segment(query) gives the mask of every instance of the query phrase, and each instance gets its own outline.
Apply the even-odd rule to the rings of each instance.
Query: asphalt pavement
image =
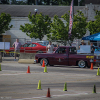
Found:
[[[88,68],[79,68],[76,66],[46,66],[48,72],[44,73],[44,67],[40,67],[42,66],[39,64],[19,64],[17,59],[15,62],[13,57],[4,57],[2,64],[1,62],[0,81],[0,100],[45,100],[43,99],[50,100],[48,99],[57,100],[98,100],[100,99],[100,76],[96,76],[97,74],[98,67],[94,67],[93,71]],[[96,85],[96,93],[92,93],[93,91],[93,86]],[[66,88],[64,85],[65,83],[67,84],[67,91],[63,91],[64,88]],[[47,97],[48,91],[48,87],[50,90],[50,97]],[[27,73],[28,67],[29,65],[30,69],[30,73]],[[41,85],[41,89],[36,89],[39,88],[40,88]],[[39,82],[40,80],[40,84]]]

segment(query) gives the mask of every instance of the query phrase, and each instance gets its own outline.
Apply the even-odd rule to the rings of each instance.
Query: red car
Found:
[[[46,53],[46,46],[43,45],[38,43],[25,43],[25,44],[21,46],[20,51],[22,53]],[[10,54],[10,56],[12,56],[13,58],[14,54],[14,47],[10,47],[10,49],[9,50],[5,50],[6,53]],[[9,53],[9,52],[10,52],[11,53]]]

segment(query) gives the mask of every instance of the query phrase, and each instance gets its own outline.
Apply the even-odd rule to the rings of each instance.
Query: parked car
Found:
[[[25,44],[21,46],[20,51],[22,53],[46,53],[46,46],[43,45],[38,43],[25,43]],[[13,57],[14,55],[14,47],[10,47],[10,49],[9,50],[5,50],[6,53],[11,54],[9,55]]]

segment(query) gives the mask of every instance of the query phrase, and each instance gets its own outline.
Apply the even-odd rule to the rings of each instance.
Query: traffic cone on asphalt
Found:
[[[48,87],[47,96],[45,97],[51,97],[50,93],[50,89]]]
[[[0,65],[0,72],[1,70],[1,63]]]
[[[45,67],[45,63],[43,59],[42,67]]]
[[[67,91],[67,83],[65,82],[63,91]]]
[[[97,76],[100,76],[99,67],[97,71]]]
[[[89,69],[93,70],[93,63],[91,61],[91,68]]]
[[[28,66],[27,73],[30,73],[30,66]]]
[[[44,73],[47,73],[47,68],[45,64]]]
[[[94,84],[93,91],[92,93],[96,93],[96,86]]]
[[[39,80],[37,89],[41,89],[41,81]]]

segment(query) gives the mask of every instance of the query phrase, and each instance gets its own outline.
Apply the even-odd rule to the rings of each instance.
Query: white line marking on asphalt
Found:
[[[57,97],[69,95],[69,96],[72,95],[70,96],[74,95],[72,96],[81,95],[87,95],[89,93],[78,93],[76,94],[67,94],[57,95],[53,95],[50,97]],[[36,99],[45,98],[47,96],[39,96],[41,97],[36,97],[28,98],[16,99],[13,100],[23,100]]]
[[[28,74],[26,73],[19,73],[17,74],[0,74],[0,76],[5,75],[17,75]]]
[[[84,94],[82,93],[79,93],[75,94],[68,94],[56,95],[51,96],[53,97],[61,96],[70,95],[79,95]],[[87,94],[89,93],[84,93],[85,94],[83,95]]]

